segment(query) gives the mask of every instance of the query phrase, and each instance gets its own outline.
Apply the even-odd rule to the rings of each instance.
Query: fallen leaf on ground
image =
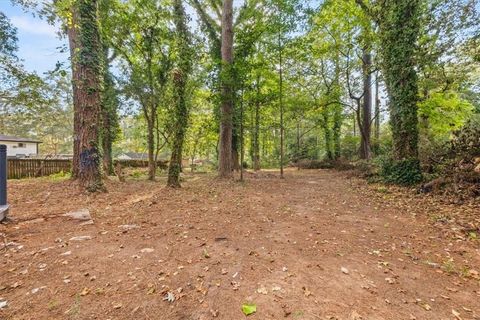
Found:
[[[257,289],[257,293],[267,295],[268,293],[267,289],[265,287],[261,287]]]
[[[460,317],[460,313],[453,309],[452,308],[452,313],[455,317],[457,320],[461,320],[462,318]]]
[[[255,304],[243,304],[242,307],[242,312],[247,316],[252,314],[256,312],[257,310],[257,308]]]
[[[90,289],[86,287],[81,291],[80,296],[85,296],[89,294],[90,293]]]
[[[219,312],[218,310],[210,309],[210,314],[211,312],[212,317],[217,317],[219,313]]]
[[[175,300],[175,295],[173,293],[169,292],[164,296],[163,300],[165,301],[172,302],[176,301]]]
[[[431,310],[431,306],[429,304],[425,303],[426,304],[422,304],[422,306],[426,311],[430,311]]]
[[[304,292],[304,294],[307,298],[308,297],[312,295],[312,293],[305,287],[302,288]]]

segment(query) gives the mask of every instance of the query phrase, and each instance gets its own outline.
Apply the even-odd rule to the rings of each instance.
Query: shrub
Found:
[[[471,161],[475,158],[480,156],[480,115],[476,115],[475,117],[472,117],[462,129],[455,132],[452,141],[452,149],[457,158],[459,158],[465,161]]]
[[[360,137],[356,136],[350,136],[350,135],[344,137],[341,142],[341,153],[343,158],[348,159],[354,159],[358,158],[358,151],[360,143]]]
[[[380,175],[383,181],[387,183],[402,185],[413,185],[418,183],[423,180],[419,159],[394,160],[390,158],[383,158],[381,161],[380,171]]]
[[[354,167],[357,172],[362,176],[366,178],[374,177],[374,176],[378,175],[378,164],[377,164],[373,161],[361,160],[359,160],[354,163]]]
[[[296,163],[296,166],[301,169],[336,169],[342,171],[354,170],[355,166],[349,162],[342,159],[332,160],[327,159],[321,160],[316,160],[302,159]]]
[[[299,169],[333,169],[334,167],[333,161],[325,160],[318,160],[302,159],[297,162],[296,165]]]

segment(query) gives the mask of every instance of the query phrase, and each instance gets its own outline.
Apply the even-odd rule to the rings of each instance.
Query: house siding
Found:
[[[27,155],[25,156],[36,155],[38,152],[37,143],[31,142],[21,142],[5,141],[1,141],[0,139],[0,144],[3,144],[7,146],[7,156],[11,156],[13,157],[19,155]],[[19,143],[25,144],[24,145],[24,147],[19,147]]]

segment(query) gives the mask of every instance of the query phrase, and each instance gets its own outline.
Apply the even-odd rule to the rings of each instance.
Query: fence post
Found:
[[[7,201],[7,145],[0,145],[0,221],[2,221],[6,218],[9,208]]]

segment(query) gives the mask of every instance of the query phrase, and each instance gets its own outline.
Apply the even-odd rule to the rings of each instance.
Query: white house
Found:
[[[23,138],[11,136],[3,135],[0,134],[0,144],[7,145],[7,157],[25,157],[34,156],[39,153],[39,144],[42,142],[37,140],[27,138]]]
[[[117,159],[122,160],[148,160],[148,154],[146,153],[127,152],[126,152],[121,154],[117,157]]]

